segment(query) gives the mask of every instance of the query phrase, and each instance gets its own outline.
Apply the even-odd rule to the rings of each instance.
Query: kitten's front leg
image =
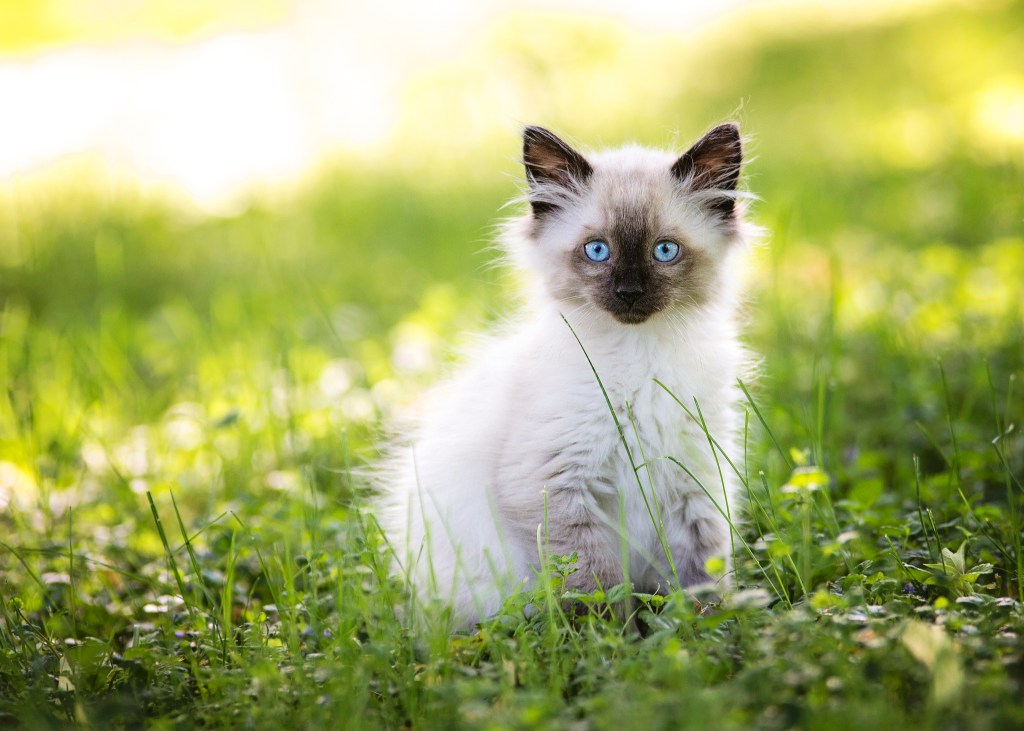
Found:
[[[541,553],[550,556],[578,555],[574,572],[567,577],[567,587],[589,593],[599,586],[608,589],[623,582],[622,552],[618,532],[619,498],[615,483],[615,472],[607,467],[618,447],[617,433],[609,427],[604,404],[593,399],[588,388],[579,403],[566,399],[575,393],[573,384],[554,385],[517,405],[493,478],[499,511],[511,539],[531,564],[539,566],[545,557],[537,554],[538,529],[543,546]],[[531,384],[544,381],[539,375],[528,380]]]
[[[550,556],[578,555],[574,570],[566,579],[567,587],[590,593],[599,585],[605,590],[622,582],[623,574],[618,536],[614,528],[614,511],[618,508],[614,497],[589,488],[579,481],[560,480],[546,484],[544,489],[531,495],[517,492],[503,495],[500,502],[510,533],[521,546],[535,546],[539,530],[544,553]],[[534,550],[535,562],[539,563],[542,557]]]
[[[715,578],[707,571],[708,559],[720,557],[725,560],[727,569],[731,567],[729,533],[728,525],[721,516],[712,515],[700,510],[694,510],[691,502],[665,517],[665,544],[655,537],[647,547],[647,561],[637,555],[636,562],[647,567],[635,578],[638,588],[647,592],[666,592],[675,587],[684,588],[714,582]],[[666,545],[671,555],[671,563],[664,552]]]
[[[706,567],[708,560],[714,557],[720,557],[728,561],[729,555],[728,526],[723,519],[713,516],[691,517],[683,523],[681,532],[670,541],[670,547],[681,587],[687,587],[707,583],[713,580]]]
[[[547,555],[566,556],[576,553],[575,571],[566,577],[567,587],[590,593],[599,586],[606,590],[622,582],[624,576],[617,534],[613,527],[613,513],[607,507],[616,508],[613,500],[611,506],[603,505],[602,495],[597,495],[581,484],[552,486],[547,489],[547,531],[542,527],[541,539],[545,542]]]

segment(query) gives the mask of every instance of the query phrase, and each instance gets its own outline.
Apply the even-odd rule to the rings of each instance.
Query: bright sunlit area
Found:
[[[310,728],[890,728],[1006,729],[1024,726],[1024,438],[1024,296],[1024,3],[1017,0],[843,0],[371,2],[367,0],[0,0],[0,727]],[[506,218],[544,213],[526,201],[523,128],[540,124],[586,155],[633,143],[682,155],[712,127],[735,121],[743,134],[742,213],[760,233],[743,254],[737,304],[747,364],[736,388],[736,454],[708,437],[701,446],[734,481],[743,506],[726,512],[730,552],[701,565],[712,586],[580,583],[584,553],[545,554],[541,524],[529,579],[470,627],[458,627],[443,605],[428,609],[394,564],[396,549],[374,512],[382,456],[407,411],[494,335],[514,329],[533,293],[494,245]],[[644,432],[595,379],[594,398],[608,398],[610,444],[644,444]],[[630,455],[636,475],[684,454]],[[472,466],[452,461],[453,484]]]

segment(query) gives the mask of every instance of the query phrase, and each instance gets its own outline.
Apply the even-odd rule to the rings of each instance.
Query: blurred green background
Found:
[[[751,258],[748,342],[763,361],[755,391],[784,446],[810,449],[836,478],[839,493],[906,495],[912,480],[911,455],[920,455],[926,473],[945,469],[927,434],[941,431],[947,417],[937,361],[941,357],[963,439],[991,439],[989,372],[1000,399],[1006,396],[1024,356],[1021,285],[1024,275],[1024,2],[886,4],[751,3],[687,30],[660,31],[609,16],[502,10],[480,19],[462,45],[389,81],[393,115],[371,144],[327,149],[312,170],[281,184],[261,184],[212,207],[89,152],[6,177],[0,197],[0,531],[26,550],[66,540],[70,507],[81,548],[142,565],[160,552],[144,494],[165,505],[172,488],[190,526],[205,526],[226,510],[257,523],[269,538],[289,530],[282,492],[298,496],[312,485],[336,513],[340,534],[359,485],[344,466],[374,459],[383,418],[438,376],[463,338],[512,310],[513,278],[490,266],[492,229],[519,187],[519,124],[541,123],[593,148],[634,141],[682,149],[715,122],[737,118],[751,138],[745,184],[760,197],[750,214],[768,233]],[[121,42],[181,49],[215,35],[271,29],[289,17],[288,6],[188,3],[169,15],[164,5],[144,3],[131,13],[109,3],[109,23],[71,9],[76,3],[0,4],[4,74],[20,74],[54,50]],[[3,553],[0,576],[20,584],[22,566]],[[773,475],[785,466],[760,446],[754,459]],[[358,110],[358,94],[340,101]]]

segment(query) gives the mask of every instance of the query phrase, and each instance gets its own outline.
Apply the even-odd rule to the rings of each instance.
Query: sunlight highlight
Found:
[[[16,12],[0,7],[0,21],[12,19],[0,37],[0,50],[18,54],[0,61],[0,96],[6,103],[0,119],[0,139],[19,141],[0,147],[0,185],[64,160],[92,156],[148,186],[179,191],[207,210],[229,212],[251,191],[298,182],[325,165],[349,160],[402,168],[414,160],[436,172],[459,167],[460,159],[491,154],[529,120],[567,121],[578,134],[609,142],[620,121],[651,105],[651,122],[640,122],[635,136],[681,130],[685,118],[675,112],[664,78],[675,78],[679,84],[714,90],[730,75],[747,73],[741,62],[728,68],[704,63],[706,51],[760,34],[873,24],[927,10],[948,0],[909,0],[905,3],[730,0],[712,5],[691,0],[671,4],[648,0],[625,7],[610,0],[515,3],[505,0],[476,3],[466,0],[430,5],[408,1],[384,5],[364,0],[311,0],[287,6],[264,0],[251,7],[234,0],[174,5],[116,0],[86,9],[65,0],[48,0]],[[974,121],[985,149],[1024,145],[1024,98],[1019,79],[1011,77],[982,91],[975,105]],[[895,111],[887,148],[879,152],[912,167],[926,167],[945,156],[948,133],[930,109]],[[58,45],[73,39],[97,45]]]
[[[1024,151],[1024,83],[1017,79],[1011,79],[990,86],[982,91],[976,99],[974,110],[974,125],[981,142],[988,151],[998,154],[1008,148],[1020,152]]]

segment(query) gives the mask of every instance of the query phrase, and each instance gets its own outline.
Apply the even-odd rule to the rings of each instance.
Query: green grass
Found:
[[[628,595],[628,586],[575,598],[596,612],[570,620],[558,602],[572,558],[552,557],[536,592],[511,598],[502,613],[471,633],[449,635],[441,624],[412,627],[407,590],[386,576],[386,546],[362,510],[367,494],[360,468],[375,457],[382,419],[438,376],[461,338],[507,310],[512,287],[483,250],[500,204],[514,193],[502,162],[488,178],[474,164],[472,185],[453,175],[339,169],[282,203],[257,203],[230,217],[202,217],[120,187],[73,180],[58,188],[26,188],[0,202],[0,671],[0,725],[61,726],[459,728],[1014,728],[1024,725],[1024,557],[1022,553],[1024,305],[1024,206],[1021,144],[978,122],[976,99],[988,87],[1022,88],[1024,11],[1018,2],[989,11],[936,10],[901,21],[801,35],[767,31],[715,51],[716,85],[682,83],[677,96],[618,122],[617,137],[665,142],[655,111],[675,108],[693,134],[745,98],[744,125],[757,136],[749,186],[764,198],[753,214],[770,234],[753,258],[747,340],[764,361],[747,401],[746,518],[736,527],[736,594],[718,603],[683,594],[638,597],[635,624],[600,613],[603,601]],[[940,126],[926,153],[893,136],[907,118]],[[514,156],[512,138],[488,160]]]

